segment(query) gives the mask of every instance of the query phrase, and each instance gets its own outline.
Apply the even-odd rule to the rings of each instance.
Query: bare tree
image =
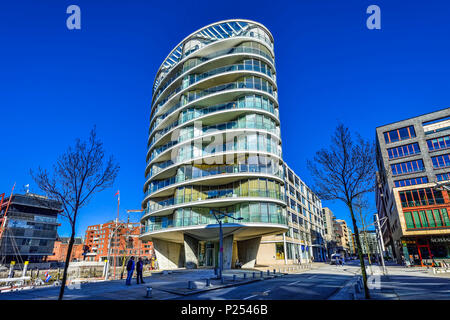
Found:
[[[78,214],[81,208],[87,204],[94,194],[111,187],[119,171],[119,167],[111,156],[106,161],[103,147],[103,143],[97,139],[95,126],[91,131],[87,141],[82,141],[77,139],[74,147],[69,147],[66,152],[59,157],[56,163],[53,167],[53,171],[51,175],[46,169],[38,168],[37,172],[30,171],[32,177],[40,189],[50,198],[59,201],[62,205],[62,210],[60,214],[68,219],[71,227],[71,235],[66,256],[63,277],[58,299],[62,301],[67,277],[67,271],[72,251],[75,234],[75,228]]]
[[[371,265],[371,256],[373,249],[368,241],[367,234],[369,226],[371,225],[370,220],[371,214],[370,216],[369,212],[371,208],[367,200],[361,197],[358,197],[355,202],[354,206],[357,213],[356,219],[358,223],[362,230],[362,233],[364,237],[364,242],[366,249],[366,253],[367,251],[369,265]]]
[[[314,190],[322,200],[339,200],[345,203],[349,209],[352,220],[358,255],[360,261],[366,299],[370,298],[369,291],[367,285],[367,277],[365,267],[354,209],[355,200],[359,197],[365,194],[373,191],[375,178],[375,144],[362,138],[358,134],[355,140],[352,139],[349,129],[340,124],[337,127],[332,138],[332,145],[327,149],[322,149],[316,152],[313,161],[308,161],[308,167],[314,179]]]

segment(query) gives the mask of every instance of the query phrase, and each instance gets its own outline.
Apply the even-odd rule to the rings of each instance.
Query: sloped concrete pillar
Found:
[[[184,234],[184,249],[185,263],[185,267],[189,269],[196,269],[198,266],[198,240],[186,234]]]
[[[231,236],[224,237],[223,242],[223,268],[226,269],[231,269],[232,256],[233,246],[233,235],[229,235]]]
[[[159,269],[163,270],[168,269],[174,269],[180,267],[181,258],[181,250],[182,245],[178,243],[165,241],[160,239],[154,239],[152,240],[156,256]]]
[[[238,250],[238,257],[241,264],[242,262],[242,268],[253,268],[255,264],[257,255],[259,248],[261,240],[261,237],[258,237],[247,240],[237,242]]]

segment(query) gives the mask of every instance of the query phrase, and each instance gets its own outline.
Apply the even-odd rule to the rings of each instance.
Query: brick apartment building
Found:
[[[68,244],[70,239],[69,237],[58,237],[56,241],[54,242],[53,255],[48,256],[47,261],[52,262],[64,262],[66,258],[68,248]],[[82,238],[76,238],[75,237],[70,261],[72,262],[79,261],[84,261],[83,250],[84,244]]]
[[[112,221],[107,222],[107,223],[89,226],[86,231],[84,245],[87,246],[86,261],[102,261],[108,258],[108,243],[111,238],[110,251],[111,258],[116,257],[116,263],[121,264],[124,256],[125,257],[135,256],[150,260],[154,253],[152,242],[139,240],[140,228],[140,224],[132,223],[127,223]]]

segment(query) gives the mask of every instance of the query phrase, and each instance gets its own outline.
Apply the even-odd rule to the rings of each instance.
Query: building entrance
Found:
[[[198,247],[199,246],[198,254],[199,266],[209,267],[213,267],[216,266],[217,256],[216,251],[216,247],[215,242],[207,241],[199,241]]]

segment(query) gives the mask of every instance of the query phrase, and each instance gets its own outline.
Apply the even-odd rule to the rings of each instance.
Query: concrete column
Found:
[[[253,238],[248,240],[240,241],[237,242],[238,252],[238,256],[239,260],[242,264],[242,268],[254,268],[261,240],[261,237],[256,237],[258,238]]]
[[[184,234],[184,248],[185,264],[186,268],[191,269],[196,269],[198,266],[198,240],[186,234]]]
[[[180,267],[180,260],[182,245],[178,243],[170,242],[164,240],[158,239],[154,239],[152,240],[157,261],[159,269],[163,270],[166,269],[174,269]]]
[[[230,235],[223,238],[223,269],[231,269],[232,256],[233,248],[233,235]]]

